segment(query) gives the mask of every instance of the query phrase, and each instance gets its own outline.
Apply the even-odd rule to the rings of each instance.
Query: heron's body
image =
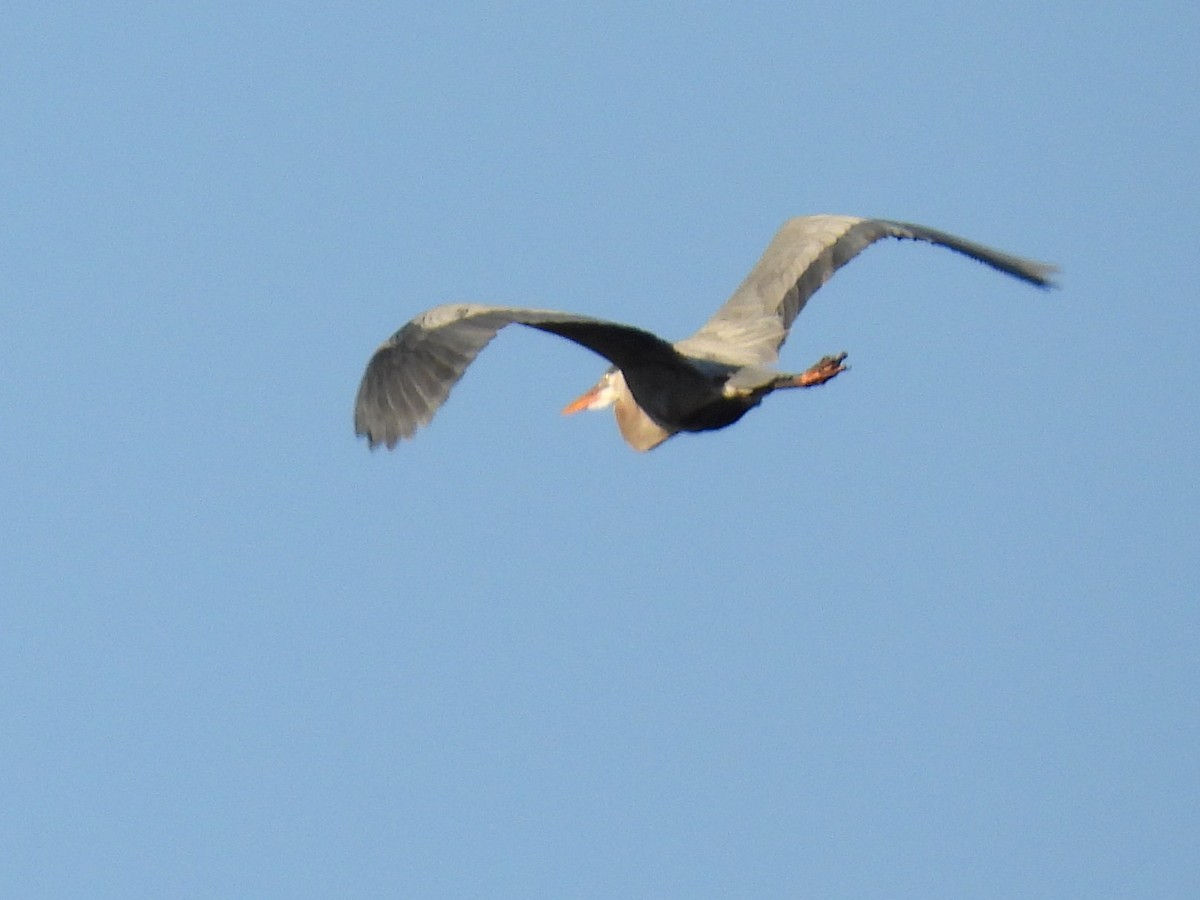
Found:
[[[599,353],[613,364],[600,382],[565,411],[613,406],[623,438],[637,450],[650,450],[677,432],[716,430],[734,423],[776,389],[820,385],[844,370],[844,354],[826,358],[801,374],[778,373],[772,366],[795,318],[813,293],[839,268],[868,246],[883,237],[910,239],[945,246],[1020,279],[1044,287],[1049,285],[1053,267],[992,249],[924,226],[874,219],[825,215],[794,218],[783,226],[735,294],[694,335],[673,344],[635,327],[558,311],[468,304],[438,306],[416,317],[381,346],[371,358],[359,389],[355,413],[356,433],[390,448],[426,425],[475,356],[505,325],[517,323],[566,338]]]

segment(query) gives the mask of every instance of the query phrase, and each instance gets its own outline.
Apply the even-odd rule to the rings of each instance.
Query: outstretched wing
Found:
[[[503,327],[516,323],[558,334],[593,350],[618,366],[634,368],[648,361],[676,367],[684,365],[671,345],[650,333],[624,325],[558,311],[463,304],[438,306],[417,316],[377,349],[369,362],[358,390],[354,417],[356,434],[367,437],[371,448],[383,443],[390,449],[400,440],[409,438],[430,421],[472,361]]]
[[[975,259],[1005,273],[1042,287],[1050,286],[1055,267],[1002,252],[941,231],[910,223],[832,215],[816,215],[794,218],[784,224],[742,284],[712,318],[693,335],[674,345],[685,355],[746,365],[774,363],[793,323],[809,298],[840,268],[873,243],[885,237],[922,241],[943,246]]]

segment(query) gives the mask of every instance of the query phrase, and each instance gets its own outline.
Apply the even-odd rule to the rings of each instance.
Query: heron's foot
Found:
[[[794,386],[799,387],[810,387],[823,384],[849,368],[843,364],[848,354],[843,352],[838,354],[827,356],[823,358],[804,372],[795,377]]]

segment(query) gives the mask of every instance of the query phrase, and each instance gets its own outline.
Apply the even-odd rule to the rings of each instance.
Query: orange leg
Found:
[[[827,356],[823,358],[804,372],[796,376],[789,386],[800,387],[810,387],[823,384],[848,368],[843,364],[848,355],[844,352],[837,355]]]

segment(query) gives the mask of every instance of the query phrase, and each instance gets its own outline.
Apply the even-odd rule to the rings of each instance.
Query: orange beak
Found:
[[[592,388],[563,408],[562,415],[570,415],[588,409],[595,400],[600,390],[600,384]]]

